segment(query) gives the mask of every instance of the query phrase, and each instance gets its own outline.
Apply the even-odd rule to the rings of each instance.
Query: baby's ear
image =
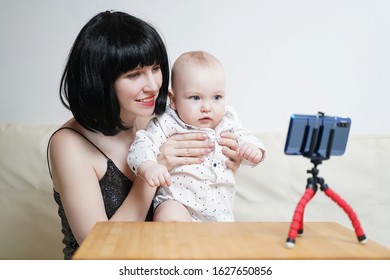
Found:
[[[170,100],[170,107],[174,110],[176,110],[176,106],[175,97],[172,91],[170,89],[168,92],[168,96]]]

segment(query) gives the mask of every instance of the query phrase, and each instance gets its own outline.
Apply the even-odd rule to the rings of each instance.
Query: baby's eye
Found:
[[[190,99],[196,101],[200,100],[200,97],[198,96],[190,96]]]
[[[216,101],[217,101],[223,98],[223,96],[221,95],[216,95],[212,98]]]

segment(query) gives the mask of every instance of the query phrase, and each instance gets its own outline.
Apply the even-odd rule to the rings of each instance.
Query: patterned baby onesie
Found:
[[[207,128],[198,128],[185,124],[178,116],[174,110],[168,107],[165,113],[152,119],[147,126],[145,130],[139,130],[129,152],[128,159],[128,164],[136,175],[139,164],[147,160],[156,161],[159,151],[160,146],[165,142],[168,137],[178,133],[202,132],[206,133],[211,141],[215,143],[215,148],[209,155],[205,157],[205,161],[200,164],[185,165],[174,168],[170,171],[172,183],[170,187],[159,187],[154,202],[154,207],[156,207],[162,202],[168,200],[176,200],[183,204],[187,209],[192,217],[193,221],[234,221],[234,217],[233,213],[235,192],[235,181],[234,174],[231,169],[227,167],[225,163],[227,159],[222,152],[222,148],[216,141],[221,133],[227,131],[231,131],[235,133],[237,137],[239,145],[249,142],[254,144],[265,152],[265,148],[259,139],[254,136],[251,132],[243,128],[242,124],[233,108],[226,106],[224,117],[215,129]],[[243,162],[244,164],[253,165],[247,161]]]

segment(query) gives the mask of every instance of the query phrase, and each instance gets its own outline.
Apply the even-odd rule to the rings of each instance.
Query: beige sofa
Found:
[[[48,173],[46,161],[46,144],[51,134],[57,126],[42,126],[2,123],[0,129],[0,259],[62,259],[61,229],[56,206],[53,198],[51,181]],[[340,157],[334,157],[319,166],[320,174],[332,189],[342,197],[356,212],[368,238],[378,242],[390,248],[390,220],[388,216],[390,212],[390,166],[388,162],[390,155],[390,135],[370,136],[361,136],[351,135],[348,144],[346,154]],[[305,191],[306,181],[309,176],[305,171],[313,166],[308,159],[298,156],[287,156],[283,154],[285,134],[258,133],[268,150],[266,161],[260,166],[253,168],[242,166],[237,175],[238,184],[236,204],[236,221],[283,221],[290,222],[297,203]],[[335,221],[352,229],[350,220],[340,207],[319,191],[306,208],[304,221]],[[351,241],[356,241],[355,236],[351,233]]]

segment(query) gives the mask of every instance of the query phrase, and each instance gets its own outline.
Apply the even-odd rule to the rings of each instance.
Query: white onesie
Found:
[[[165,142],[168,137],[178,133],[202,132],[206,133],[211,141],[215,143],[215,148],[209,155],[205,157],[205,161],[200,164],[185,165],[174,168],[170,171],[171,177],[171,187],[159,187],[155,196],[154,205],[155,209],[162,202],[168,200],[175,200],[183,204],[188,210],[194,221],[234,221],[234,214],[233,214],[235,191],[235,178],[232,170],[225,165],[227,158],[222,152],[222,148],[215,140],[219,138],[220,133],[227,131],[231,131],[235,133],[237,137],[239,145],[249,142],[254,144],[265,152],[265,149],[260,140],[254,136],[251,132],[243,128],[241,122],[233,108],[226,106],[224,117],[215,129],[207,128],[198,128],[185,124],[178,116],[175,111],[168,106],[165,113],[152,119],[147,126],[145,130],[139,130],[130,149],[128,157],[128,163],[133,172],[137,175],[137,169],[140,164],[147,160],[157,161],[160,146]],[[245,160],[244,164],[253,165],[253,164]]]

